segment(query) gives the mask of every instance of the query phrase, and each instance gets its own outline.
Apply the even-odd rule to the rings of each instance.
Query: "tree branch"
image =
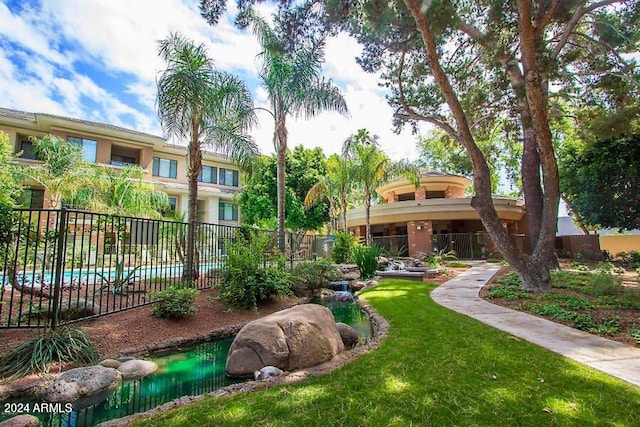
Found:
[[[418,113],[410,107],[406,101],[404,93],[402,81],[402,75],[405,63],[406,49],[406,45],[401,52],[400,61],[398,69],[398,80],[397,80],[399,95],[399,102],[402,108],[405,112],[405,114],[397,113],[394,114],[394,118],[397,118],[405,120],[411,120],[424,121],[433,124],[451,135],[455,140],[460,142],[460,138],[459,135],[453,127],[444,121],[444,118],[435,116],[426,116]]]
[[[598,8],[608,5],[619,3],[624,0],[605,0],[593,4],[587,7],[579,6],[574,14],[564,27],[561,38],[550,56],[550,59],[555,60],[566,44],[571,34],[583,16]]]

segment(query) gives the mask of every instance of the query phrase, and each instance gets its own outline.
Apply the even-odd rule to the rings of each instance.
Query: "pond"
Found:
[[[233,338],[229,338],[200,344],[181,352],[149,358],[159,364],[159,368],[154,374],[138,380],[125,382],[105,400],[93,406],[76,411],[65,412],[65,406],[49,408],[39,413],[30,412],[40,418],[46,426],[94,426],[102,422],[149,410],[182,396],[193,396],[205,394],[235,383],[246,381],[242,379],[231,379],[225,375],[226,358]],[[372,329],[368,316],[353,302],[334,302],[323,303],[332,310],[337,321],[351,325],[364,342],[372,337]],[[22,400],[21,403],[29,404],[32,409],[43,402]],[[9,417],[4,411],[0,416],[0,421]]]

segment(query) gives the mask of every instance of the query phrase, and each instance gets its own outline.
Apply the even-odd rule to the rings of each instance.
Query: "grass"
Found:
[[[365,291],[362,296],[390,323],[389,334],[379,348],[359,357],[349,364],[331,373],[286,386],[279,386],[259,392],[207,399],[138,421],[133,425],[156,426],[301,426],[535,426],[539,425],[582,426],[586,425],[615,426],[637,425],[640,414],[640,388],[632,386],[437,305],[428,296],[435,285],[409,281],[384,279],[378,287]]]

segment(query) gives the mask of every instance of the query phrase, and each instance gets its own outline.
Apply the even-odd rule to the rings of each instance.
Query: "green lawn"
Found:
[[[277,387],[264,391],[218,398],[209,398],[155,417],[138,421],[136,425],[177,426],[392,426],[627,426],[638,425],[640,418],[640,389],[571,361],[437,305],[427,296],[435,285],[399,280],[382,280],[379,286],[362,294],[390,324],[389,334],[380,347],[330,374],[291,385]]]

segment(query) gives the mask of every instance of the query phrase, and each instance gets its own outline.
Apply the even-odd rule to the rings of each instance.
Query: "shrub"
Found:
[[[291,275],[284,270],[284,258],[280,255],[266,259],[266,255],[271,253],[270,249],[273,245],[272,238],[268,235],[255,230],[245,230],[245,233],[238,233],[234,241],[228,242],[228,254],[221,282],[215,287],[220,290],[218,298],[226,305],[242,309],[257,309],[257,304],[273,296],[283,297],[291,294]]]
[[[457,261],[451,261],[446,263],[447,266],[453,268],[466,268],[470,267],[470,265],[463,262]]]
[[[517,289],[511,286],[504,287],[495,287],[490,289],[486,295],[486,298],[491,299],[498,298],[508,300],[514,300],[531,298],[531,294],[527,292]]]
[[[152,314],[161,318],[178,318],[192,315],[196,312],[195,305],[195,299],[199,292],[197,289],[191,288],[170,286],[164,290],[157,292],[149,292],[150,299],[157,299],[153,304]]]
[[[608,272],[599,270],[594,273],[589,279],[589,285],[593,294],[597,296],[614,295],[618,295],[623,290],[622,280]]]
[[[351,254],[353,249],[355,245],[355,237],[348,233],[336,233],[331,255],[333,262],[339,264],[347,263],[351,261]]]
[[[440,251],[434,252],[428,255],[424,260],[429,266],[437,268],[444,266],[445,261],[451,260],[452,261],[457,260],[457,253],[453,250],[448,252]]]
[[[86,334],[80,330],[68,327],[58,329],[45,331],[26,341],[0,357],[0,377],[9,377],[6,379],[15,379],[31,373],[47,373],[51,363],[56,362],[60,364],[71,362],[83,366],[97,363],[101,356]]]
[[[358,267],[361,275],[363,279],[367,279],[373,276],[378,267],[378,257],[380,257],[382,252],[379,246],[373,244],[370,246],[358,245],[353,247],[352,254],[353,260]]]
[[[495,280],[496,283],[506,286],[521,287],[522,285],[520,278],[516,272],[512,270],[506,275],[500,277]]]
[[[315,261],[304,261],[295,266],[292,272],[294,282],[298,283],[304,288],[311,293],[312,296],[316,296],[322,288],[327,287],[329,282],[338,280],[342,278],[342,272],[327,260],[322,258]]]

